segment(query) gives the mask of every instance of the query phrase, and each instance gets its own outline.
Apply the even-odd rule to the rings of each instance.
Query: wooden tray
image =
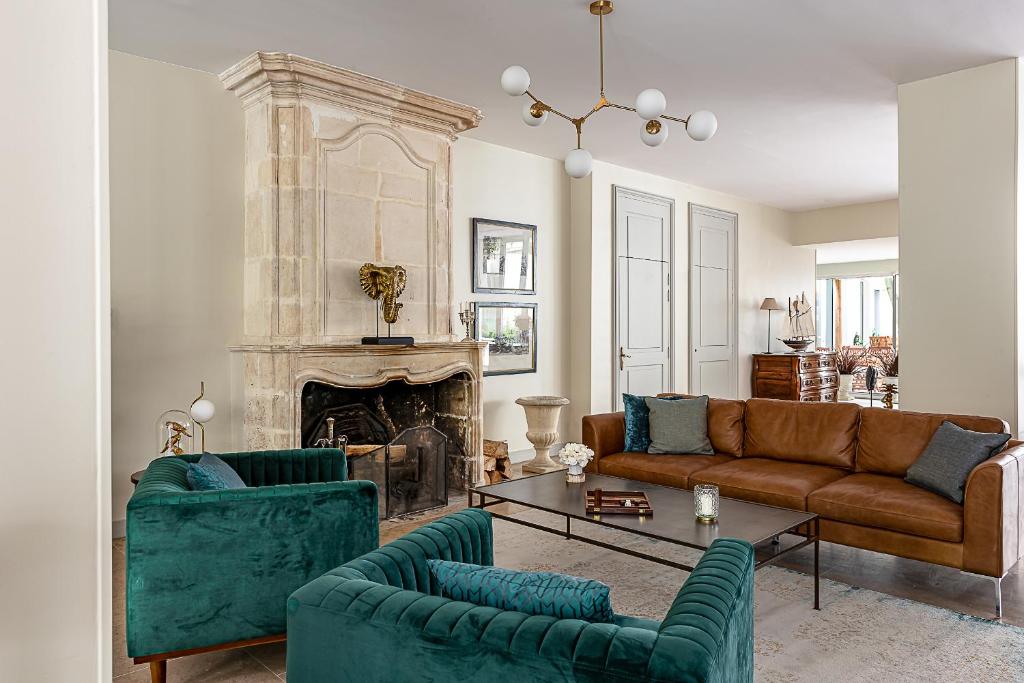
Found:
[[[652,516],[654,511],[647,498],[646,494],[641,491],[615,491],[596,489],[586,491],[586,513],[591,514],[621,514],[641,516]],[[627,500],[631,501],[632,505],[624,505]]]

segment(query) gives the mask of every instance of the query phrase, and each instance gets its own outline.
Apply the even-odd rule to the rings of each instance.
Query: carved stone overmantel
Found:
[[[472,378],[474,451],[481,453],[481,345],[453,343],[451,285],[451,149],[457,134],[479,124],[479,109],[292,54],[257,52],[221,73],[222,84],[241,98],[245,120],[245,236],[243,338],[234,349],[244,357],[245,433],[249,448],[285,448],[299,445],[298,414],[302,386],[310,379],[347,387],[376,386],[395,378],[414,383],[439,380],[463,372]],[[359,346],[360,337],[375,334],[377,307],[360,289],[358,271],[365,262],[404,266],[408,275],[400,315],[390,334],[415,337],[415,347]],[[476,480],[478,468],[472,466],[463,481]]]

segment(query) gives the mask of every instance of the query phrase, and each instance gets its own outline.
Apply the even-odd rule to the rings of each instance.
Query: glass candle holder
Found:
[[[697,484],[694,488],[693,492],[695,511],[696,520],[703,523],[715,523],[718,519],[720,498],[718,486],[711,485]]]

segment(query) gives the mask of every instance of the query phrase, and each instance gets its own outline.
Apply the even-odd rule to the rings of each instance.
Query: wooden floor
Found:
[[[994,619],[994,589],[991,579],[961,573],[957,570],[822,542],[820,554],[822,577],[986,619]],[[267,683],[285,680],[285,644],[277,644],[197,656],[169,661],[168,680],[172,682]],[[113,644],[114,679],[121,683],[141,683],[149,680],[148,666],[132,664],[125,651],[124,626],[124,540],[116,538],[113,549]],[[1024,563],[1019,563],[1003,580],[1003,622],[1024,627]],[[466,503],[461,497],[448,507],[408,518],[387,521],[381,524],[381,544],[387,543],[436,518],[465,507]],[[783,556],[778,565],[810,574],[813,570],[813,557],[810,548]],[[505,504],[492,509],[507,513],[515,511]],[[585,536],[585,525],[581,524],[576,531]]]

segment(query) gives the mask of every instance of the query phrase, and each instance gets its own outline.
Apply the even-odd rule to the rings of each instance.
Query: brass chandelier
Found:
[[[590,174],[592,167],[592,155],[581,146],[583,125],[590,116],[607,107],[636,112],[645,122],[641,131],[641,140],[649,146],[655,147],[664,143],[668,136],[668,129],[662,120],[682,123],[691,138],[698,141],[706,141],[714,135],[717,129],[717,119],[712,112],[703,110],[694,112],[684,119],[664,114],[667,107],[665,95],[658,89],[646,89],[639,93],[633,107],[612,102],[606,97],[604,75],[604,17],[614,11],[613,0],[596,0],[589,5],[590,13],[597,16],[599,21],[599,34],[600,92],[597,102],[590,111],[580,117],[572,117],[557,110],[534,95],[529,89],[531,78],[525,67],[516,65],[507,67],[501,75],[501,87],[506,94],[515,97],[526,95],[532,100],[523,107],[522,120],[531,127],[541,126],[546,120],[549,112],[573,124],[576,130],[577,146],[568,152],[565,159],[565,170],[573,178],[583,178]]]

